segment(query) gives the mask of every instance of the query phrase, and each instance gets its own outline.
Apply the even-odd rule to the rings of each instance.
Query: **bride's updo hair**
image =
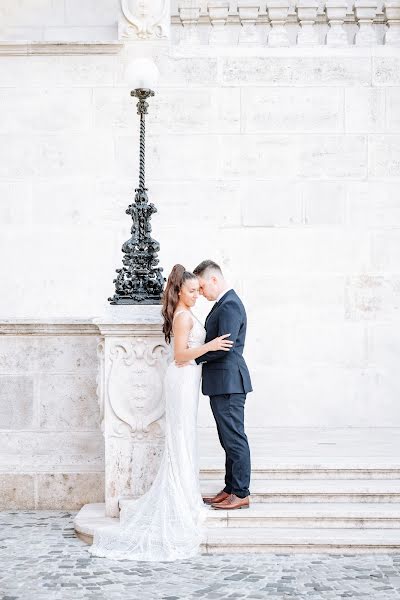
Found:
[[[164,319],[163,332],[167,343],[171,343],[171,338],[173,318],[175,310],[179,301],[179,297],[178,295],[184,282],[191,279],[195,279],[197,277],[192,272],[186,271],[185,267],[180,264],[175,264],[168,278],[162,298],[162,315]]]

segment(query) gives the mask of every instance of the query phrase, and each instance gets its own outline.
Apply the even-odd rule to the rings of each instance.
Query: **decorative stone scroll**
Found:
[[[169,38],[170,26],[170,0],[121,0],[121,9],[123,17],[118,24],[118,35],[119,39],[137,39],[148,40],[165,38]]]

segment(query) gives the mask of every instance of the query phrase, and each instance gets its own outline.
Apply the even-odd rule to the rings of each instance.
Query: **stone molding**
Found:
[[[76,320],[72,319],[9,319],[5,320],[0,320],[0,336],[5,335],[10,335],[14,336],[19,335],[42,335],[46,336],[73,335],[99,335],[99,328],[89,319],[80,319]]]
[[[116,54],[120,52],[123,47],[123,42],[116,40],[100,42],[102,41],[93,42],[89,41],[66,42],[44,41],[0,41],[0,55],[76,55],[99,54]]]

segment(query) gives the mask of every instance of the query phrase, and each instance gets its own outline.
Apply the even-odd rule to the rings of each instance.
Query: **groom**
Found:
[[[204,260],[192,271],[198,277],[200,293],[209,301],[216,301],[205,322],[206,332],[206,343],[214,338],[230,332],[229,340],[234,342],[230,351],[211,351],[195,359],[197,364],[203,364],[202,373],[202,393],[210,396],[210,404],[216,423],[219,439],[226,455],[225,470],[225,487],[216,496],[203,499],[206,504],[211,504],[212,508],[225,510],[249,508],[249,487],[251,470],[249,445],[244,429],[244,407],[247,393],[252,391],[249,371],[242,355],[245,341],[247,321],[245,309],[240,299],[234,290],[228,287],[219,265],[210,260]]]

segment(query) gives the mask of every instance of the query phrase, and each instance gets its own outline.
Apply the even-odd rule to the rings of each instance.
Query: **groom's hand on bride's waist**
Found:
[[[175,363],[177,367],[184,367],[193,364],[195,364],[194,361],[182,361],[180,362],[175,360]]]

